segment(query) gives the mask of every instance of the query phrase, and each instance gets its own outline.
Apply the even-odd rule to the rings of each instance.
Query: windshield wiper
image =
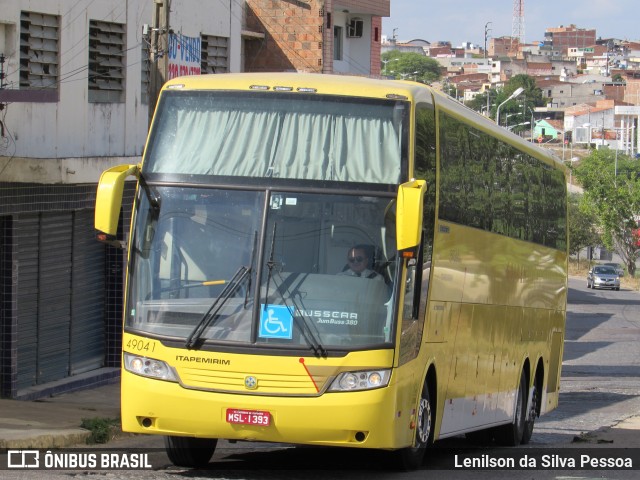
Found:
[[[300,312],[300,317],[292,312],[293,319],[302,333],[303,337],[307,343],[313,350],[316,356],[327,357],[327,352],[318,338],[319,334],[314,328],[313,323],[304,315],[303,310],[298,308],[289,291],[289,299],[294,307],[296,312]],[[269,258],[266,264],[268,269],[264,307],[266,311],[269,295],[269,289],[273,273],[273,269],[277,263],[274,260],[274,254],[276,234],[276,223],[274,222]],[[275,290],[279,295],[284,306],[288,306],[286,300],[280,289],[281,284],[276,286]]]
[[[251,273],[251,269],[242,265],[235,273],[232,278],[204,315],[188,337],[185,346],[187,349],[195,348],[206,328],[210,325],[218,318],[218,314],[227,301],[238,289],[244,280]]]
[[[254,266],[255,254],[257,246],[257,238],[258,232],[254,230],[254,239],[249,269],[251,271],[253,270]],[[252,284],[252,274],[248,280],[247,286],[246,288],[245,295],[244,308],[247,309],[248,307],[250,292]]]

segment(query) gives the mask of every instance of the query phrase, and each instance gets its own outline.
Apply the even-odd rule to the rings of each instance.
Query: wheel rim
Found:
[[[418,413],[417,435],[416,437],[419,443],[418,447],[422,446],[427,444],[429,438],[431,425],[430,403],[429,403],[428,399],[422,398],[420,402]]]
[[[534,384],[532,387],[531,403],[530,408],[528,413],[528,417],[526,420],[528,427],[529,425],[532,430],[535,419],[537,411],[536,409],[537,405],[537,390]]]
[[[530,417],[528,418],[532,419],[535,418],[536,414],[537,394],[537,390],[535,386],[535,384],[533,387],[531,407],[530,410]]]

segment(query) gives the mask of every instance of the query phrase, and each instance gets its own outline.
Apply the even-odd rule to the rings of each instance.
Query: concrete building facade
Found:
[[[560,49],[565,56],[570,48],[580,48],[591,47],[596,44],[596,29],[589,29],[579,28],[573,25],[555,27],[546,29],[544,42],[545,46],[551,46],[555,49]]]
[[[172,0],[168,25],[157,26],[160,42],[150,42],[154,26],[154,3],[144,0],[65,1],[61,0],[3,0],[0,10],[0,54],[4,59],[0,106],[0,397],[31,399],[60,390],[66,391],[105,381],[118,373],[120,353],[124,251],[96,242],[93,218],[97,182],[102,171],[119,163],[139,163],[146,139],[152,95],[149,82],[156,60],[171,56],[169,38],[189,37],[202,39],[202,62],[196,61],[198,71],[220,61],[227,71],[240,71],[242,6],[234,2],[211,1],[205,10],[197,0]],[[125,239],[134,188],[128,186],[119,235]]]
[[[96,242],[93,219],[97,183],[102,171],[114,165],[141,162],[150,117],[162,80],[183,74],[220,73],[253,70],[282,71],[290,70],[379,76],[380,70],[381,16],[389,16],[389,0],[318,0],[278,2],[254,0],[236,2],[209,0],[205,6],[198,0],[73,0],[3,0],[0,9],[0,54],[2,75],[0,91],[0,397],[30,399],[106,381],[119,373],[125,251]],[[118,237],[126,240],[135,185],[127,184]]]

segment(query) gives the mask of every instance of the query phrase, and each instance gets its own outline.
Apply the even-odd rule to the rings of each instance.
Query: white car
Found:
[[[595,265],[589,272],[587,278],[587,288],[609,288],[613,290],[620,290],[620,277],[614,267],[605,265]]]

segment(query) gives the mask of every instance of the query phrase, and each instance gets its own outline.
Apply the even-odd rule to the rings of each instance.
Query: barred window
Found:
[[[226,37],[222,37],[210,35],[201,35],[202,48],[201,53],[201,74],[216,73],[225,73],[229,71],[228,54],[228,49],[229,39]]]
[[[100,102],[115,103],[124,102],[125,41],[124,35],[125,26],[121,24],[91,20],[89,31],[89,74],[88,78],[90,102]]]
[[[20,89],[58,89],[59,75],[59,16],[23,11],[21,11],[20,32],[20,64],[19,85]]]

